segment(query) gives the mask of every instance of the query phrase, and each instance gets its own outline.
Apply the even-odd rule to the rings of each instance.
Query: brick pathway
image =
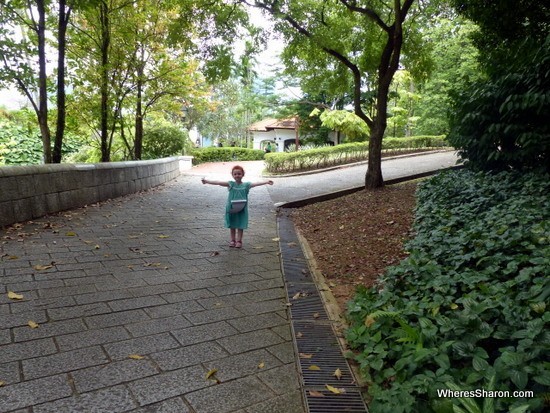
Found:
[[[38,220],[15,230],[1,231],[0,308],[0,382],[0,412],[217,412],[303,412],[279,261],[275,212],[266,187],[251,189],[251,229],[246,231],[242,250],[228,248],[222,213],[226,192],[225,188],[201,185],[196,176],[183,176],[175,182],[156,190]],[[8,299],[8,290],[23,295],[23,300]],[[217,372],[207,381],[206,374],[215,368]],[[38,323],[39,328],[28,327],[29,320]],[[144,357],[137,361],[132,355]]]

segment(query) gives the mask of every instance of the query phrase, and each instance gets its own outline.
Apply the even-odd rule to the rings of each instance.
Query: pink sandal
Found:
[[[234,248],[232,247],[236,247],[236,242],[235,240],[231,240],[230,244],[229,242],[229,247]]]
[[[235,246],[237,248],[242,248],[242,242],[240,241],[236,241]]]

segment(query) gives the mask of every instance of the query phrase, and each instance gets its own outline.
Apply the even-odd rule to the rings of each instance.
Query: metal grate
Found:
[[[319,292],[312,278],[292,222],[285,211],[280,211],[278,222],[282,265],[290,308],[296,350],[298,354],[305,401],[309,413],[334,413],[338,412],[369,413],[362,398],[360,390],[356,385],[347,361],[336,338]],[[326,384],[344,391],[340,394],[335,394],[326,389]],[[338,369],[341,374],[339,379],[335,374]]]

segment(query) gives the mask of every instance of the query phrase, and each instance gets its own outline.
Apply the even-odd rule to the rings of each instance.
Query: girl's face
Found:
[[[232,172],[232,175],[235,180],[235,181],[240,182],[242,179],[244,175],[244,173],[242,170],[238,169],[234,169]]]

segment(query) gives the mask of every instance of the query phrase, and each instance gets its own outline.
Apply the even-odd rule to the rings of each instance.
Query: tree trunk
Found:
[[[45,31],[45,5],[43,0],[40,0],[36,2],[39,17],[39,21],[37,29],[39,62],[39,76],[38,80],[39,100],[37,115],[43,145],[44,163],[52,163],[51,142],[51,135],[48,123],[48,106],[47,85],[46,62]]]
[[[145,65],[143,49],[141,49],[139,57],[139,64],[137,72],[137,83],[136,87],[137,91],[136,98],[135,130],[134,151],[134,159],[138,160],[142,160],[143,132],[143,87],[144,67]]]
[[[100,116],[101,158],[101,162],[110,162],[110,150],[108,129],[109,107],[108,109],[109,89],[108,69],[110,41],[108,7],[106,3],[103,0],[100,5],[101,39],[101,69],[100,92],[101,96],[100,111]]]
[[[57,108],[58,112],[57,117],[56,132],[53,151],[53,163],[60,163],[62,159],[62,145],[64,136],[66,116],[66,102],[65,79],[65,64],[66,42],[66,33],[71,9],[66,10],[66,0],[59,0],[58,40],[58,63],[57,86]]]

